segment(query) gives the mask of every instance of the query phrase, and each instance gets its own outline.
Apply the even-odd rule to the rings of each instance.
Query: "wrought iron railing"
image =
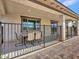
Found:
[[[25,27],[27,28],[23,28],[23,25],[18,23],[2,23],[0,24],[0,28],[1,34],[0,32],[1,36],[0,39],[2,43],[1,45],[0,43],[0,48],[1,46],[0,51],[0,55],[2,59],[8,58],[8,59],[17,57],[22,55],[27,54],[36,50],[38,50],[46,47],[55,43],[59,42],[59,39],[61,39],[62,26],[59,26],[55,28],[55,29],[50,26],[52,25],[36,25],[36,28],[32,27],[29,28],[26,23],[25,25],[24,23],[24,27]]]

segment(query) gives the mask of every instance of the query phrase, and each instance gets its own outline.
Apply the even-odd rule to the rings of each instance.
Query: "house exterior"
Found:
[[[17,23],[22,24],[26,24],[26,26],[25,25],[21,26],[20,24],[20,26],[16,26],[17,31],[19,32],[23,29],[21,28],[25,29],[26,28],[24,27],[28,27],[32,29],[36,28],[41,30],[41,31],[45,33],[45,37],[46,36],[47,36],[51,35],[52,31],[52,26],[56,27],[56,28],[61,26],[61,32],[60,30],[56,32],[60,32],[61,33],[61,37],[60,40],[62,41],[67,39],[69,38],[66,38],[67,33],[68,35],[71,35],[72,34],[72,37],[74,37],[73,34],[72,33],[77,32],[76,33],[76,35],[79,35],[79,15],[74,12],[59,2],[55,0],[0,0],[0,22],[1,22],[3,23],[2,27],[3,25],[3,33],[5,32],[7,33],[3,34],[3,37],[4,41],[8,41],[9,38],[9,42],[11,38],[15,41],[14,39],[16,39],[11,37],[14,37],[15,34],[11,35],[13,34],[10,32],[15,32],[15,30],[10,28],[12,27],[11,25],[8,27],[7,28],[8,25],[6,27],[4,23],[9,24],[11,23],[12,24]],[[76,31],[74,29],[70,29],[74,26],[72,26],[73,23],[76,27],[76,29],[75,27]],[[7,38],[7,35],[9,31],[9,37]],[[40,24],[42,26],[39,28]],[[45,27],[45,28],[43,27],[44,25]],[[67,24],[67,28],[66,26]],[[19,31],[18,29],[19,27]],[[68,34],[69,32],[70,34]],[[6,37],[7,39],[5,39]],[[45,29],[45,32],[44,31]],[[70,32],[71,31],[73,32]]]

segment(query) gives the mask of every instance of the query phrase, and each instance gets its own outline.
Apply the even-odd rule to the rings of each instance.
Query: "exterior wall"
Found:
[[[49,19],[41,19],[41,25],[51,25],[51,20]]]
[[[12,41],[15,41],[16,40],[16,37],[15,37],[15,32],[17,32],[18,31],[19,34],[21,30],[21,25],[19,24],[19,25],[17,25],[17,28],[15,28],[16,25],[13,24],[13,25],[9,24],[9,27],[8,27],[8,24],[3,25],[3,30],[5,31],[3,33],[5,33],[5,34],[3,34],[4,37],[3,38],[6,43],[6,41],[11,41],[12,40]],[[1,18],[0,21],[4,23],[21,23],[21,17],[19,15],[7,15]],[[49,36],[51,34],[51,28],[50,25],[51,25],[51,23],[50,20],[44,18],[41,18],[41,25],[47,25],[47,26],[45,26],[45,33],[46,33],[46,36]],[[44,32],[44,26],[41,26],[41,31],[42,31],[42,33]],[[9,34],[9,39],[7,34]],[[47,34],[47,33],[49,33]],[[11,29],[12,28],[12,29]],[[5,29],[6,29],[6,30]],[[17,30],[16,30],[17,29]],[[11,32],[12,32],[12,33]],[[12,38],[13,37],[13,38]]]
[[[9,2],[11,3],[11,2],[15,3],[13,2],[18,3],[14,5],[21,4],[22,5],[31,7],[44,11],[55,14],[57,13],[58,14],[63,14],[61,13],[56,11],[43,6],[32,2],[28,0],[7,0],[9,1],[6,0],[7,3],[10,7]],[[12,6],[12,5],[11,4],[11,6]]]
[[[32,5],[33,3],[29,2],[28,0],[25,1],[28,1],[28,2],[25,3],[29,4],[29,5],[24,5],[24,4],[21,4],[16,2],[14,2],[18,0],[15,0],[13,1],[13,0],[10,0],[8,1],[8,0],[6,0],[6,3],[5,4],[6,4],[7,16],[6,17],[10,18],[11,21],[12,18],[15,19],[16,21],[15,22],[18,21],[16,20],[18,18],[18,19],[21,19],[20,16],[36,17],[35,18],[40,18],[42,20],[42,19],[45,19],[43,21],[41,21],[41,25],[44,25],[45,24],[45,25],[51,25],[49,24],[50,20],[60,21],[58,20],[58,15],[56,15],[54,14],[54,11],[52,11],[51,9],[48,9],[48,8],[46,9],[46,7],[44,7],[37,4],[36,4],[34,6]],[[45,10],[48,10],[48,11],[45,11]],[[29,6],[31,4],[31,6]],[[36,8],[36,6],[38,7]],[[42,11],[41,9],[43,9]],[[20,1],[17,1],[20,2]],[[41,8],[39,9],[39,8]],[[46,23],[48,23],[46,24]],[[44,9],[45,8],[45,9]],[[48,12],[49,11],[49,12]],[[51,11],[51,12],[50,11]],[[15,18],[16,18],[16,19]],[[43,24],[42,23],[43,23]]]
[[[21,16],[23,15],[24,16],[29,16],[39,18],[44,18],[48,19],[53,20],[62,21],[58,19],[60,18],[57,19],[58,14],[59,15],[63,15],[63,14],[52,9],[50,9],[41,5],[37,4],[27,0],[5,0],[6,13],[8,14],[12,14],[16,15],[17,14]],[[73,19],[76,20],[74,18],[66,15],[66,19]],[[1,1],[2,0],[0,0],[0,1]],[[53,16],[54,16],[54,17],[53,18]]]
[[[5,8],[3,2],[3,0],[0,0],[0,15],[5,15]]]
[[[54,20],[59,22],[59,24],[63,21],[59,18],[58,17],[59,15],[63,15],[63,14],[52,9],[50,9],[41,5],[34,3],[30,1],[26,0],[22,1],[24,0],[21,1],[21,0],[20,1],[16,0],[5,0],[6,10],[7,10],[7,14],[12,14],[17,15],[18,14],[20,16],[27,16],[39,18],[46,18],[48,20]],[[72,17],[65,15],[67,17],[65,17],[67,21],[68,19],[71,20],[69,19],[77,20]],[[27,4],[26,5],[26,3],[27,3]]]
[[[21,19],[20,16],[16,15],[6,15],[0,18],[1,23],[2,22],[9,23],[21,23]]]
[[[6,7],[7,7],[7,15],[4,15],[1,20],[2,22],[6,22],[6,23],[21,23],[21,17],[20,16],[28,16],[28,17],[40,18],[41,19],[41,25],[51,25],[51,22],[50,22],[51,20],[59,21],[59,19],[58,19],[58,15],[53,14],[53,10],[52,13],[49,12],[47,12],[51,10],[47,8],[47,9],[46,8],[44,9],[44,7],[41,8],[44,9],[44,10],[42,10],[29,6],[26,5],[26,6],[21,4],[22,4],[16,3],[12,1],[8,1],[6,0],[7,1]],[[51,34],[51,27],[50,26],[47,26],[45,27],[45,33],[46,33],[46,36],[49,36]],[[10,41],[10,40],[14,40],[15,39],[15,30],[12,30],[14,33],[12,34],[13,35],[13,39],[10,39],[12,37],[10,36],[10,38],[9,38],[10,40],[9,40]],[[5,34],[5,38],[4,38],[6,42],[9,39],[7,38],[7,34],[8,34],[7,30],[4,31],[7,33]],[[44,27],[43,26],[41,27],[41,31],[44,32]],[[9,34],[11,35],[11,33],[10,32],[11,32],[11,29],[9,29],[10,31],[9,31]],[[46,9],[47,11],[44,11]],[[5,28],[8,29],[8,27]],[[20,32],[21,29],[19,31]],[[14,29],[14,26],[13,29]],[[11,27],[10,27],[11,28]],[[48,33],[48,34],[47,34]]]
[[[43,25],[41,28],[42,31],[44,32],[45,31],[45,36],[50,36],[51,34],[51,26],[50,26],[51,24],[51,20],[49,19],[42,19],[41,21],[41,25]],[[44,26],[45,24],[45,28]],[[44,29],[45,29],[46,30],[44,30]]]
[[[6,15],[2,17],[1,16],[0,21],[1,21],[3,25],[2,24],[3,28],[3,40],[4,42],[9,41],[7,42],[12,41],[13,41],[16,39],[15,36],[16,38],[15,33],[16,32],[20,33],[21,29],[21,25],[19,24],[20,25],[12,24],[8,24],[10,23],[21,23],[21,19],[20,16],[16,15]],[[3,23],[7,23],[7,24],[3,24]],[[17,25],[17,29],[16,27]]]
[[[63,14],[61,13],[56,11],[48,8],[41,5],[39,5],[35,3],[31,2],[27,0],[26,1],[16,0],[5,0],[6,13],[7,14],[1,17],[0,21],[10,23],[21,23],[21,17],[19,16],[25,16],[39,18],[41,19],[41,25],[51,25],[51,22],[49,21],[53,20],[58,21],[58,25],[62,25],[62,19],[58,16]],[[46,31],[45,33],[49,33],[45,35],[48,36],[49,36],[51,32],[51,27],[50,26],[46,26],[45,30],[46,28],[45,32]],[[75,19],[69,16],[65,15],[66,17],[65,16],[66,21],[67,19],[71,19],[75,20]],[[41,27],[42,31],[44,31],[42,26],[42,29]],[[6,36],[7,38],[7,33]],[[14,30],[13,29],[13,31],[14,31]],[[7,32],[7,31],[6,30],[6,32]]]
[[[12,0],[8,1],[8,3],[11,2],[15,2],[19,4],[31,7],[38,9],[42,11],[43,11],[54,14],[63,15],[63,13],[59,12],[49,8],[43,6],[36,3],[34,3],[28,0],[19,0],[21,1],[17,0]],[[66,9],[65,7],[61,6],[62,7]],[[59,3],[58,5],[60,5]],[[69,15],[68,17],[70,17]],[[72,16],[71,18],[73,18]],[[55,1],[54,2],[55,4]],[[26,3],[27,3],[27,4],[26,5]],[[57,4],[57,3],[56,2],[56,4]],[[15,5],[16,5],[16,4],[15,3]],[[65,11],[64,10],[64,12],[65,12]],[[73,13],[73,12],[72,11],[72,13]],[[7,1],[7,0],[6,0],[6,1]]]
[[[11,25],[9,24],[9,28],[8,25],[8,24],[4,25],[3,24],[3,28],[4,32],[2,33],[6,33],[2,35],[5,36],[3,38],[5,42],[8,41],[12,41],[10,40],[15,41],[16,40],[15,33],[16,32],[18,31],[19,34],[21,30],[21,25],[19,25],[17,26],[17,30],[15,29],[15,25]],[[21,17],[18,15],[13,15],[9,14],[11,15],[7,15],[1,18],[0,21],[4,23],[15,23],[21,23]],[[45,18],[41,18],[41,25],[51,25],[50,20],[49,20]],[[46,26],[45,31],[47,33],[49,33],[45,35],[47,36],[51,34],[51,27],[50,26]],[[44,28],[45,27],[41,26],[41,31],[44,32]],[[8,37],[7,33],[8,35],[9,33],[9,39]],[[11,30],[11,28],[12,28],[12,29]],[[19,28],[19,29],[18,30],[18,28]],[[6,30],[5,31],[5,29],[6,29]],[[12,33],[11,34],[11,32],[12,32]],[[12,37],[13,37],[13,38],[12,39]]]
[[[20,16],[28,16],[28,17],[40,18],[41,19],[41,25],[51,25],[51,22],[50,22],[51,20],[59,21],[57,17],[59,16],[54,14],[55,13],[55,11],[52,11],[51,9],[48,9],[48,8],[39,5],[39,6],[36,4],[33,6],[32,3],[30,3],[29,1],[28,2],[26,2],[28,5],[21,4],[11,0],[8,1],[6,0],[6,9],[7,9],[7,13],[9,14],[5,16],[5,19],[7,19],[6,22],[9,22],[10,23],[11,22],[11,23],[14,22],[14,23],[17,23],[18,22],[20,23],[21,22],[21,19]],[[45,35],[48,36],[51,34],[51,27],[50,26],[47,26],[45,27],[45,33],[49,33]],[[44,27],[41,28],[41,30],[44,32]],[[38,6],[38,8],[35,7]],[[3,20],[4,23],[5,21]],[[43,9],[41,10],[41,9]],[[51,13],[51,12],[53,12]],[[29,6],[30,5],[30,6]],[[40,8],[40,9],[39,8]],[[45,8],[45,9],[44,8]],[[45,11],[46,10],[46,11]],[[51,12],[50,11],[51,11]],[[57,13],[57,12],[56,12]],[[7,36],[6,36],[7,37]]]

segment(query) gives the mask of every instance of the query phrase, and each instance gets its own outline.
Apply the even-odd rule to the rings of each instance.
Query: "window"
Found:
[[[57,32],[57,27],[58,25],[56,21],[51,21],[51,32],[53,33]]]
[[[30,30],[36,30],[40,29],[40,21],[37,19],[29,18],[25,18],[23,19],[22,20],[22,29],[25,30],[29,29]]]

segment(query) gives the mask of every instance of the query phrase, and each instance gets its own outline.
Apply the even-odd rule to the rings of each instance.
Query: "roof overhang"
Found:
[[[57,11],[69,16],[74,18],[77,19],[78,19],[78,15],[71,10],[67,8],[67,7],[60,3],[55,0],[29,0],[31,1],[39,4],[49,8]]]

